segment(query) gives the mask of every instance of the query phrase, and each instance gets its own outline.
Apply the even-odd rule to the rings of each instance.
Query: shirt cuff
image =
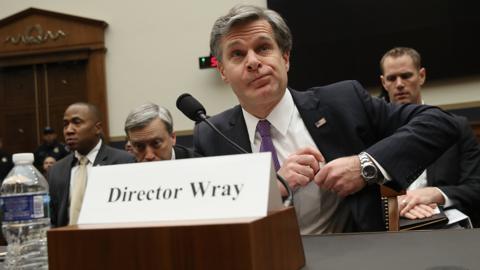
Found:
[[[372,157],[369,153],[365,152],[368,156],[374,163],[380,171],[384,177],[385,179],[384,183],[391,181],[391,177],[390,176],[382,166]]]
[[[444,197],[445,203],[443,205],[444,208],[447,208],[453,205],[453,203],[440,188],[436,187],[435,187],[442,195]]]

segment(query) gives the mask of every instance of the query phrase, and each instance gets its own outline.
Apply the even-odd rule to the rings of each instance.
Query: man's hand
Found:
[[[278,174],[285,178],[285,179],[291,188],[294,189],[300,186],[305,186],[314,178],[315,174],[319,171],[320,167],[319,163],[326,161],[320,151],[314,148],[308,147],[307,148],[303,148],[292,154],[284,161],[281,167],[278,171]],[[280,189],[283,196],[285,196],[287,193],[284,187],[279,184]]]
[[[436,204],[427,205],[423,204],[417,204],[407,212],[406,211],[403,215],[401,214],[402,217],[405,217],[409,219],[420,219],[429,217],[435,214],[435,210],[437,206]]]
[[[340,196],[344,197],[354,193],[362,189],[366,184],[360,173],[360,161],[358,156],[352,156],[348,157],[344,157],[333,160],[324,166],[315,176],[314,180],[320,188],[336,192]]]
[[[422,206],[421,209],[415,207],[419,205],[424,205],[428,207],[430,205],[442,204],[445,204],[444,198],[438,188],[432,187],[426,187],[408,191],[406,195],[400,196],[398,197],[398,201],[399,205],[400,215],[409,218],[413,217],[420,218],[428,217],[434,214],[426,215],[430,212],[428,208]],[[412,208],[414,211],[412,212]],[[405,214],[409,213],[409,215]]]

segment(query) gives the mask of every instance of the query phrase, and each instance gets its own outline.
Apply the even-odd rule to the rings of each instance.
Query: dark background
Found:
[[[379,61],[384,53],[395,46],[413,47],[422,55],[423,63],[427,70],[428,81],[439,79],[480,74],[480,1],[428,0],[406,0],[402,1],[382,0],[339,0],[331,1],[317,0],[311,1],[267,0],[268,7],[280,13],[291,29],[293,37],[293,46],[289,76],[289,86],[298,90],[303,90],[309,87],[327,84],[342,80],[351,79],[359,80],[365,87],[379,86]]]
[[[427,84],[434,80],[476,75],[480,75],[480,1],[446,0],[405,0],[401,1],[383,0],[334,0],[330,1],[320,0],[267,0],[268,7],[279,12],[286,21],[292,32],[293,38],[293,46],[289,76],[289,86],[297,90],[305,90],[310,87],[327,84],[342,80],[356,79],[367,87],[381,87],[379,79],[380,72],[379,62],[384,53],[393,47],[400,46],[414,47],[422,56],[422,64],[427,70]],[[452,109],[453,113],[465,116],[471,121],[480,121],[480,108]],[[191,135],[177,136],[177,143],[191,147],[193,139]]]

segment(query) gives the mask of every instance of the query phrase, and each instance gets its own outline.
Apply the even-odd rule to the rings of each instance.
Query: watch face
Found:
[[[365,178],[371,178],[376,177],[377,169],[372,165],[368,165],[364,167],[363,166],[362,172]]]

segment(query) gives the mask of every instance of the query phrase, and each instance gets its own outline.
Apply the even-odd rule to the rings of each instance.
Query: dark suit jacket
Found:
[[[199,155],[192,150],[179,144],[173,146],[173,149],[175,153],[175,158],[177,159],[181,159],[199,157]]]
[[[47,177],[49,184],[49,191],[51,199],[50,203],[51,209],[51,222],[53,227],[66,226],[69,222],[69,197],[70,187],[71,169],[76,163],[76,159],[73,152],[54,164],[50,169]],[[98,166],[118,164],[131,163],[135,162],[135,158],[127,152],[122,150],[116,149],[102,143],[93,165],[94,166]]]
[[[458,209],[471,217],[473,225],[476,227],[480,226],[480,147],[472,130],[466,118],[457,116],[455,118],[459,124],[461,136],[458,142],[450,148],[437,160],[432,165],[427,168],[427,180],[428,186],[435,186],[441,189],[449,198],[454,203],[453,207]]]
[[[323,87],[312,88],[304,92],[290,90],[295,104],[311,136],[327,161],[341,157],[355,155],[362,151],[366,151],[377,160],[393,179],[387,184],[396,189],[405,188],[421,174],[424,169],[457,140],[458,134],[456,123],[451,116],[434,107],[415,105],[406,105],[400,106],[387,104],[382,100],[370,96],[357,81],[345,81]],[[349,204],[356,231],[376,231],[385,229],[381,200],[378,185],[370,185],[342,201]],[[240,106],[237,106],[209,119],[217,128],[242,147],[251,152],[251,148],[245,123]],[[235,154],[237,151],[209,128],[204,122],[195,126],[194,137],[194,150],[203,156]],[[314,125],[320,118],[325,118],[326,123],[318,128]]]

